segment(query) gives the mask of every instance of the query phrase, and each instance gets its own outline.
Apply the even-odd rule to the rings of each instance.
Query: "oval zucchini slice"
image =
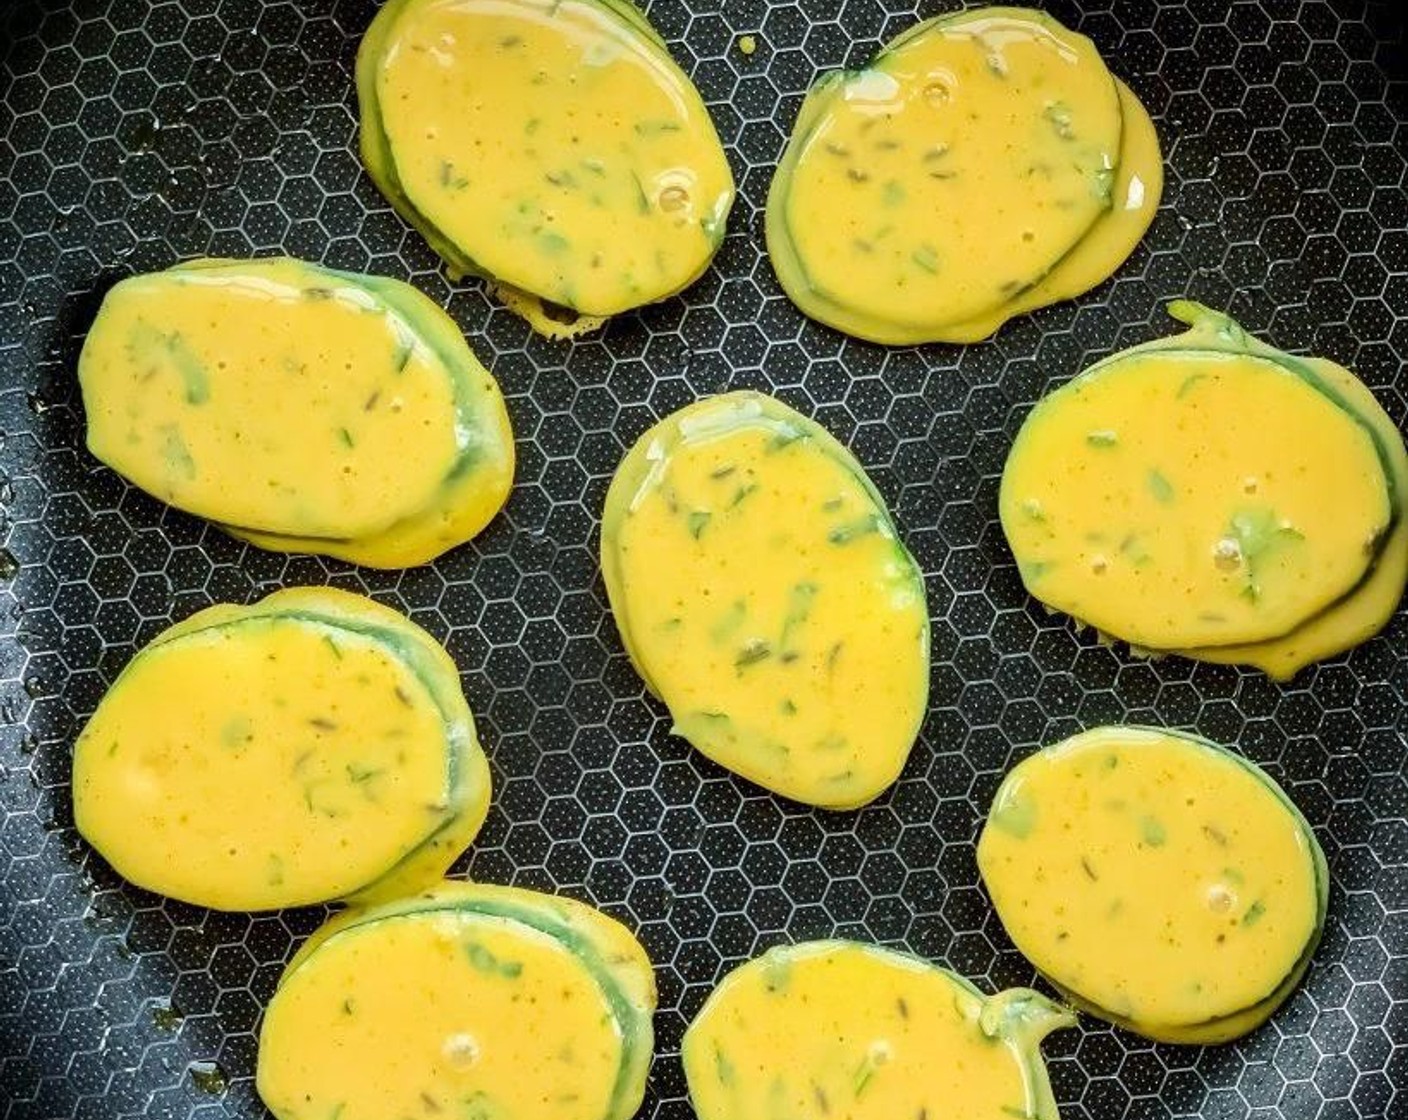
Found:
[[[641,1103],[652,1045],[653,977],[644,949],[624,927],[584,904],[525,891],[475,884],[445,883],[417,897],[340,914],[313,935],[285,970],[261,1031],[257,1084],[261,1096],[279,1119],[338,1113],[349,1120],[435,1111],[454,1116],[556,1116],[586,1120],[628,1120]]]
[[[421,889],[438,879],[478,832],[487,812],[490,777],[452,661],[431,637],[399,614],[358,596],[329,589],[291,589],[249,607],[216,606],[172,627],[139,652],[111,688],[77,740],[73,771],[75,818],[80,832],[121,875],[145,889],[220,910],[259,910],[345,899],[375,899]]]
[[[898,777],[918,733],[926,705],[929,673],[928,618],[922,575],[899,539],[882,499],[858,462],[825,430],[770,397],[742,392],[704,399],[675,413],[642,436],[620,465],[608,491],[602,526],[602,570],[619,632],[637,670],[672,713],[674,731],[719,764],[785,797],[829,808],[851,808],[874,799]]]
[[[611,315],[666,298],[688,286],[704,271],[721,242],[735,187],[717,132],[697,91],[640,13],[620,0],[393,0],[377,14],[359,50],[357,72],[363,158],[378,187],[456,271],[486,276],[507,304],[542,333],[561,337],[596,328]]]
[[[719,985],[686,1031],[682,1052],[689,1093],[699,1120],[773,1120],[777,1117],[847,1117],[853,1120],[962,1116],[967,1120],[1058,1120],[1039,1044],[1055,1028],[1075,1026],[1075,1017],[1033,990],[1013,989],[988,998],[962,977],[921,960],[875,946],[842,941],[823,941],[776,948],[734,970]]]
[[[246,261],[202,260],[125,280],[108,292],[78,362],[92,453],[150,494],[269,549],[323,553],[388,567],[423,563],[480,531],[506,500],[513,473],[513,440],[502,395],[443,311],[409,284],[333,271],[285,257]]]
[[[1203,346],[1193,337],[1186,344],[1138,347],[1093,366],[1042,400],[1024,422],[1006,463],[1000,494],[1001,521],[1028,590],[1043,602],[1132,645],[1158,651],[1241,645],[1280,638],[1354,592],[1373,569],[1396,520],[1393,470],[1375,427],[1346,407],[1343,395],[1311,367],[1274,351]]]
[[[864,70],[827,75],[809,93],[770,189],[766,225],[769,250],[782,287],[804,313],[850,334],[884,343],[970,340],[1007,317],[1004,308],[1042,282],[1111,211],[1124,126],[1120,92],[1092,43],[1040,12],[1016,8],[980,8],[929,19],[894,40]],[[1136,221],[1105,237],[1091,255],[1112,270],[1127,252]],[[1052,299],[1089,278],[1082,273],[1047,289]]]
[[[1299,983],[1319,942],[1327,907],[1329,870],[1309,824],[1277,784],[1254,764],[1214,744],[1186,733],[1139,727],[1106,727],[1087,732],[1034,754],[1011,771],[998,791],[977,848],[980,871],[1004,927],[1020,951],[1072,1001],[1092,1014],[1153,1039],[1178,1043],[1216,1043],[1244,1035],[1266,1021]]]

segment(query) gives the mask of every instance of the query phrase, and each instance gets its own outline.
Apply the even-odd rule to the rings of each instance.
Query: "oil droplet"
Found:
[[[1242,565],[1242,551],[1239,543],[1235,538],[1225,537],[1218,541],[1213,550],[1214,564],[1219,571],[1235,571]]]
[[[184,1021],[185,1015],[172,1003],[158,1003],[152,1010],[151,1015],[154,1025],[160,1030],[167,1032],[176,1032]]]
[[[27,694],[33,698],[38,698],[44,696],[46,686],[42,679],[35,677],[29,677],[24,680],[24,688]]]
[[[26,394],[27,402],[30,410],[36,414],[41,416],[45,414],[55,407],[53,402],[48,400],[36,392],[30,392]]]
[[[1090,569],[1093,574],[1100,575],[1106,571],[1109,565],[1108,559],[1102,555],[1095,555],[1090,562]]]
[[[939,108],[950,102],[953,96],[951,88],[948,82],[942,79],[934,79],[924,86],[923,95],[928,104],[934,108]]]
[[[662,191],[659,198],[659,204],[661,209],[666,212],[674,212],[682,209],[688,205],[689,195],[685,189],[679,186],[669,186]]]
[[[228,1078],[219,1065],[212,1061],[201,1060],[190,1063],[188,1071],[196,1088],[201,1092],[212,1095],[222,1095],[228,1088]]]
[[[0,549],[0,581],[12,581],[20,570],[20,562],[9,549]]]
[[[131,152],[136,153],[147,151],[155,142],[159,134],[161,123],[158,117],[153,115],[140,118],[131,132]]]
[[[454,1066],[464,1068],[474,1065],[480,1057],[480,1047],[474,1037],[468,1033],[460,1032],[448,1036],[443,1044],[442,1051],[446,1059]]]
[[[38,740],[36,736],[32,734],[27,734],[20,740],[20,748],[22,754],[31,755],[37,751],[38,745]]]
[[[738,48],[743,55],[747,56],[751,56],[756,52],[758,44],[756,37],[750,34],[745,34],[738,39]]]

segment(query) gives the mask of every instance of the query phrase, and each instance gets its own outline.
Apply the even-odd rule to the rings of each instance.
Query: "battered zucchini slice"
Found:
[[[743,391],[701,400],[670,416],[645,434],[625,457],[608,490],[602,524],[602,561],[606,587],[622,641],[646,684],[669,707],[674,731],[720,765],[791,799],[830,808],[852,808],[874,799],[898,777],[917,736],[926,706],[929,673],[928,620],[922,574],[901,542],[881,497],[855,458],[823,429],[771,397]]]
[[[776,948],[727,975],[686,1031],[682,1053],[689,1093],[699,1120],[774,1120],[779,1117],[845,1117],[856,1120],[962,1117],[966,1120],[1057,1120],[1058,1114],[1038,1045],[1051,1030],[1075,1025],[1075,1016],[1033,991],[1016,988],[988,998],[964,978],[915,958],[875,946],[843,941],[823,941]]]
[[[1265,1022],[1301,981],[1319,941],[1326,914],[1329,874],[1324,856],[1307,821],[1273,780],[1254,764],[1213,743],[1186,733],[1139,727],[1104,727],[1087,732],[1039,752],[1014,768],[998,791],[977,848],[980,871],[1004,927],[1020,951],[1073,1002],[1092,1014],[1155,1040],[1194,1044],[1222,1042],[1244,1035]]]
[[[1136,647],[1166,651],[1245,646],[1282,638],[1356,592],[1372,574],[1399,517],[1395,474],[1385,437],[1318,368],[1251,341],[1228,319],[1182,303],[1173,312],[1200,324],[1182,337],[1135,348],[1100,362],[1042,400],[1023,423],[1004,470],[1000,496],[1001,521],[1028,590],[1041,601]]]
[[[476,535],[502,506],[512,482],[513,444],[502,394],[443,311],[415,289],[400,282],[339,272],[286,257],[245,261],[203,260],[122,281],[106,296],[80,356],[79,372],[88,424],[88,445],[93,454],[149,494],[266,548],[333,555],[377,566],[419,565]]]
[[[339,915],[314,934],[290,963],[272,1000],[261,1031],[257,1078],[258,1092],[279,1120],[335,1114],[347,1120],[439,1112],[450,1116],[499,1117],[524,1115],[602,1120],[629,1120],[641,1103],[653,1042],[654,981],[649,959],[629,931],[602,913],[574,900],[482,884],[444,883],[422,895]]]
[[[356,595],[329,589],[289,589],[249,607],[216,605],[165,631],[135,656],[108,692],[78,738],[73,763],[74,812],[79,831],[121,875],[143,888],[217,910],[260,910],[346,899],[374,900],[422,889],[437,880],[476,835],[487,813],[491,778],[453,662],[428,634],[397,613]]]
[[[362,155],[371,176],[386,197],[457,273],[483,275],[507,305],[542,333],[559,338],[595,329],[612,315],[672,296],[700,277],[721,242],[734,193],[732,175],[716,132],[698,92],[641,14],[625,0],[390,0],[379,12],[361,43],[357,63]]]
[[[1156,208],[1162,180],[1157,136],[1134,96],[1116,83],[1090,41],[1035,10],[997,7],[972,9],[924,21],[892,42],[864,70],[828,74],[808,94],[769,192],[766,227],[769,251],[782,287],[804,313],[847,333],[884,343],[976,340],[994,331],[1010,315],[1078,293],[1106,278],[1133,248]],[[1077,267],[1062,264],[1094,234]]]

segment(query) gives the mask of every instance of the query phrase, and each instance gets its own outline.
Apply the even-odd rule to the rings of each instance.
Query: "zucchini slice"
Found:
[[[1222,1042],[1248,1033],[1268,1019],[1302,979],[1322,933],[1328,900],[1328,871],[1324,855],[1308,823],[1280,787],[1256,765],[1222,747],[1190,734],[1147,727],[1106,727],[1089,731],[1038,752],[1014,768],[1000,786],[978,844],[978,866],[1002,924],[1018,948],[1067,998],[1092,1014],[1155,1040],[1194,1044]]]
[[[651,1018],[656,1000],[650,962],[630,931],[585,904],[521,890],[466,883],[444,883],[421,895],[338,915],[314,934],[285,969],[261,1030],[257,1083],[261,1096],[280,1120],[337,1113],[348,1120],[440,1111],[447,1115],[492,1117],[522,1115],[597,1120],[627,1120],[641,1104],[652,1047]]]
[[[902,543],[882,499],[855,458],[822,428],[769,396],[741,392],[703,399],[675,413],[643,435],[621,463],[607,493],[602,528],[602,569],[617,628],[638,672],[671,712],[673,730],[718,764],[791,799],[830,808],[852,808],[874,799],[898,777],[917,736],[926,706],[929,673],[928,618],[922,574]]]
[[[408,284],[330,270],[288,257],[245,261],[201,260],[123,281],[108,292],[84,346],[78,367],[88,424],[88,446],[95,456],[150,494],[269,549],[323,553],[388,567],[423,563],[480,531],[506,500],[513,474],[512,436],[501,392],[443,311]]]
[[[782,287],[803,312],[842,331],[882,343],[970,340],[1007,317],[1004,308],[1043,280],[1111,212],[1124,128],[1120,91],[1092,43],[1039,11],[1002,7],[973,9],[924,21],[893,41],[864,70],[826,75],[808,94],[769,192],[766,227],[769,250]],[[1138,223],[1122,223],[1118,233],[1101,239],[1100,270],[1117,266]],[[1064,286],[1052,284],[1048,291],[1057,299]]]
[[[423,888],[436,881],[476,835],[487,813],[490,776],[453,663],[431,636],[395,612],[355,595],[328,589],[290,589],[249,607],[216,606],[172,627],[139,652],[114,684],[77,739],[73,769],[74,813],[79,831],[118,872],[138,886],[196,904],[224,910],[259,910],[345,899],[377,899]]]
[[[713,992],[685,1033],[682,1052],[689,1093],[699,1120],[774,1120],[778,1117],[847,1117],[853,1120],[962,1116],[966,1120],[1057,1120],[1057,1111],[1038,1044],[1051,1030],[1075,1025],[1075,1016],[1036,992],[1017,988],[988,998],[962,977],[921,960],[880,947],[844,941],[822,941],[775,948],[731,972]]]
[[[734,194],[733,178],[716,131],[698,92],[640,13],[624,0],[392,0],[379,11],[359,49],[357,71],[363,159],[374,181],[395,207],[458,273],[484,276],[506,304],[542,333],[561,338],[598,328],[608,317],[673,295],[698,279],[719,247]]]
[[[1241,646],[1282,637],[1353,593],[1372,572],[1398,517],[1393,470],[1383,438],[1314,367],[1266,347],[1211,341],[1206,326],[1181,338],[1127,350],[1090,368],[1039,402],[1021,428],[1004,469],[1000,498],[1001,521],[1028,590],[1044,603],[1133,646],[1166,651],[1203,647]]]

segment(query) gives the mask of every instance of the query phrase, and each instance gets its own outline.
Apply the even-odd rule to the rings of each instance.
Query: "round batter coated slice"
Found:
[[[773,1120],[777,1117],[848,1117],[852,1120],[961,1117],[965,1120],[1057,1120],[1057,1111],[1038,1044],[1053,1029],[1075,1025],[1075,1017],[1036,992],[1016,988],[988,998],[963,978],[921,960],[874,946],[842,941],[823,941],[776,948],[728,974],[687,1029],[682,1052],[689,1093],[699,1120]]]
[[[873,800],[897,778],[915,741],[925,710],[929,676],[928,621],[922,576],[901,542],[881,498],[857,461],[823,429],[770,397],[744,392],[704,399],[672,415],[644,435],[627,455],[612,481],[603,513],[602,564],[615,620],[636,669],[671,711],[674,731],[716,762],[769,789],[808,804],[847,809]]]
[[[501,392],[444,312],[418,291],[398,281],[333,271],[287,257],[244,261],[199,260],[121,282],[105,297],[78,362],[92,453],[142,489],[263,548],[333,555],[378,567],[421,564],[476,535],[502,506],[512,482],[513,440]]]
[[[1094,366],[1042,400],[1023,423],[1004,469],[1000,498],[1001,521],[1028,590],[1043,602],[1134,646],[1165,651],[1208,646],[1240,646],[1282,637],[1356,591],[1375,566],[1397,518],[1392,463],[1377,429],[1346,406],[1344,395],[1310,366],[1266,348],[1203,345],[1203,335],[1132,349]]]
[[[561,336],[596,328],[611,315],[668,297],[698,279],[718,248],[733,197],[733,177],[701,97],[638,10],[614,0],[393,0],[382,8],[362,42],[357,69],[364,160],[379,188],[454,269],[487,277],[508,305],[542,333]]]
[[[649,1018],[654,996],[648,961],[630,933],[584,905],[501,888],[447,883],[425,895],[339,916],[314,935],[284,973],[261,1030],[257,1083],[260,1095],[279,1119],[336,1113],[350,1120],[425,1113],[493,1118],[523,1115],[568,1120],[625,1120],[641,1102],[650,1047]]]
[[[1120,93],[1093,44],[1042,13],[1017,8],[978,8],[925,21],[896,39],[864,70],[829,74],[809,92],[770,190],[767,212],[768,248],[783,288],[804,313],[846,332],[887,344],[966,339],[1006,316],[999,310],[1043,280],[1111,210],[1123,129]]]
[[[1195,304],[1185,303],[1174,306],[1174,314],[1193,325],[1186,338],[1196,337],[1202,345],[1272,354],[1281,360],[1302,364],[1340,395],[1340,403],[1376,433],[1383,457],[1388,462],[1394,513],[1393,526],[1369,575],[1352,594],[1279,639],[1242,646],[1208,647],[1180,651],[1184,656],[1221,663],[1253,665],[1276,679],[1289,679],[1305,666],[1351,649],[1380,632],[1389,622],[1402,598],[1408,577],[1408,522],[1403,505],[1408,498],[1408,457],[1402,434],[1365,384],[1350,370],[1326,359],[1298,358],[1276,351],[1253,338],[1228,318]]]
[[[275,594],[254,607],[219,606],[195,615],[162,634],[135,657],[108,692],[78,738],[73,767],[74,814],[79,831],[120,874],[146,889],[217,910],[260,910],[349,898],[371,899],[417,890],[437,880],[476,834],[487,812],[490,778],[452,662],[432,638],[400,615],[361,597],[326,589],[296,589]]]
[[[1241,1036],[1265,1022],[1298,984],[1321,937],[1329,893],[1326,861],[1308,823],[1278,785],[1252,762],[1189,734],[1142,727],[1107,727],[1087,732],[1031,756],[1009,773],[996,796],[978,845],[978,864],[1001,921],[1018,949],[1069,998],[1091,1013],[1149,1038],[1178,1043],[1215,1043]]]
[[[311,936],[290,963],[284,977],[289,976],[330,937],[353,926],[401,914],[466,911],[517,921],[557,939],[573,951],[595,974],[621,1028],[623,1055],[607,1120],[628,1120],[640,1106],[653,1050],[653,1016],[657,1002],[652,965],[643,948],[627,928],[595,908],[565,896],[479,883],[446,882],[419,894],[383,903],[369,909],[354,908],[334,917]]]

